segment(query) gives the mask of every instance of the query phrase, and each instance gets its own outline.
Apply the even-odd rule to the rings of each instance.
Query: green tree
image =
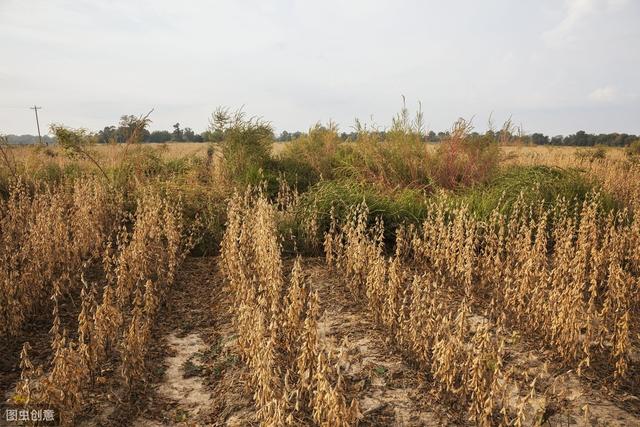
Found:
[[[172,139],[172,135],[169,131],[163,130],[161,131],[155,131],[151,132],[147,140],[150,142],[158,143],[162,143],[170,141]]]
[[[150,134],[147,128],[151,121],[149,117],[153,110],[153,109],[143,116],[125,115],[121,116],[119,125],[116,131],[116,142],[129,144],[134,143],[138,143],[148,139]]]
[[[173,125],[173,129],[174,129],[172,133],[173,140],[178,142],[182,142],[184,139],[183,131],[180,129],[180,125],[181,124],[177,123]]]
[[[536,145],[546,145],[550,143],[549,137],[540,133],[533,133],[531,136],[531,142]]]

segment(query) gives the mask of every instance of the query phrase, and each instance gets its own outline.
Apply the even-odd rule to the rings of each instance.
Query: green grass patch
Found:
[[[510,214],[516,201],[521,197],[525,205],[533,205],[543,203],[550,208],[558,199],[566,199],[572,207],[579,208],[590,193],[599,190],[596,185],[590,182],[578,169],[563,169],[546,166],[513,166],[504,170],[485,186],[473,188],[462,193],[447,197],[454,203],[466,204],[472,213],[482,219],[487,219],[494,209],[498,209],[505,214]],[[618,205],[611,196],[601,192],[600,197],[603,209],[607,210],[618,209]]]
[[[428,198],[423,191],[416,189],[383,190],[371,184],[352,180],[343,179],[335,181],[323,181],[311,187],[309,191],[303,194],[296,215],[297,222],[302,224],[302,219],[316,211],[321,235],[330,228],[332,207],[336,217],[339,221],[344,221],[352,208],[364,201],[369,209],[371,222],[380,217],[384,221],[386,238],[392,238],[398,225],[411,223],[418,224],[427,216]]]

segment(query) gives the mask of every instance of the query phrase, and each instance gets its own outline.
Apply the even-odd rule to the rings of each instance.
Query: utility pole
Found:
[[[38,109],[42,109],[42,107],[39,107],[35,105],[33,107],[29,107],[35,111],[35,114],[37,126],[39,141],[40,145],[42,145],[42,139],[39,124],[38,113]]]

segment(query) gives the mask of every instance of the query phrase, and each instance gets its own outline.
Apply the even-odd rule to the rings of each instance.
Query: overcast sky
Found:
[[[36,133],[32,104],[41,106],[41,124],[57,123],[96,130],[117,122],[122,114],[140,114],[154,108],[152,129],[169,129],[176,121],[199,132],[206,128],[211,112],[219,105],[244,108],[247,113],[269,119],[277,130],[305,130],[315,122],[332,119],[348,132],[356,118],[385,127],[401,106],[401,94],[413,110],[421,100],[429,130],[447,130],[458,117],[472,118],[478,130],[484,130],[490,113],[498,124],[510,116],[529,133],[566,134],[578,131],[640,133],[640,0],[531,0],[373,1],[232,0],[226,1],[124,0],[0,0],[0,133]]]

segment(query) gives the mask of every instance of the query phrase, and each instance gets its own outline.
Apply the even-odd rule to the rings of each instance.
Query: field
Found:
[[[219,144],[139,144],[133,136],[127,144],[97,146],[81,131],[59,130],[57,147],[0,147],[0,386],[7,402],[18,408],[52,408],[63,425],[368,426],[565,426],[640,426],[640,162],[629,150],[523,146],[514,138],[470,134],[462,122],[455,126],[448,141],[427,145],[412,126],[396,126],[384,137],[362,130],[356,141],[342,142],[334,129],[319,126],[288,144],[273,144],[269,124],[239,116],[225,121],[224,138]]]

